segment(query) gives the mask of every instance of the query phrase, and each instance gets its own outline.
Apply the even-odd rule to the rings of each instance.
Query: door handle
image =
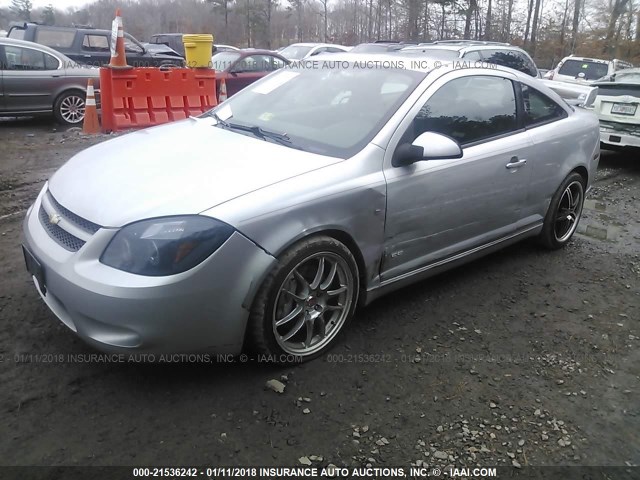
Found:
[[[517,156],[515,156],[510,159],[510,161],[506,166],[507,169],[513,169],[521,167],[525,165],[526,163],[526,159],[521,159],[519,160]]]

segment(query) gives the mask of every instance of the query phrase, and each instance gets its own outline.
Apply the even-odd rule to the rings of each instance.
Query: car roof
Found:
[[[581,62],[590,62],[608,64],[613,62],[613,60],[607,60],[590,57],[586,57],[570,55],[562,59],[562,63],[563,63],[568,60],[575,60]]]
[[[457,51],[459,52],[473,50],[492,50],[496,49],[503,50],[512,50],[526,52],[525,50],[517,46],[509,44],[496,42],[472,42],[455,44],[453,43],[431,42],[433,43],[423,43],[416,45],[411,45],[402,49],[405,50],[414,50],[433,49]]]
[[[342,45],[336,44],[324,43],[320,43],[305,42],[301,43],[295,43],[288,46],[292,46],[313,47],[326,46],[330,46],[343,47]]]
[[[52,55],[58,58],[71,62],[73,61],[60,52],[49,47],[38,43],[29,41],[6,37],[0,37],[0,43],[7,45],[23,46],[25,47],[36,48]]]
[[[442,75],[453,70],[462,70],[487,71],[480,67],[462,67],[457,66],[455,60],[444,60],[437,56],[430,57],[428,53],[419,57],[419,61],[416,61],[416,56],[412,54],[403,54],[404,50],[380,54],[370,53],[359,53],[343,52],[330,54],[326,57],[339,62],[343,61],[362,64],[368,62],[373,62],[377,65],[385,65],[377,62],[389,62],[390,66],[396,62],[403,61],[403,68],[399,67],[397,68],[413,71],[428,73],[438,70]],[[498,64],[493,64],[490,72],[499,72],[515,78],[516,80],[539,81],[536,78],[523,72]],[[539,84],[535,87],[545,91],[549,90],[544,84]],[[433,65],[438,65],[437,69]],[[292,65],[296,63],[295,60]],[[322,55],[317,58],[323,57]]]
[[[280,57],[280,55],[272,50],[263,49],[249,48],[245,48],[243,49],[238,49],[240,50],[229,52],[231,53],[252,54],[260,54],[275,55]]]

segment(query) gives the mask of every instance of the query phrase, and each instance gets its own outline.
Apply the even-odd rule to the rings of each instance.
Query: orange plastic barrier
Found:
[[[132,68],[124,70],[101,67],[100,72],[102,119],[102,129],[105,133],[133,128],[143,128],[182,119],[201,114],[217,105],[215,70],[204,69],[172,68],[168,69],[154,68]]]

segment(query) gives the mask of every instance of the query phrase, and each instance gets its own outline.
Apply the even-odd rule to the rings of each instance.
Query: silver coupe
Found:
[[[316,68],[281,69],[250,86],[203,116],[133,133],[99,144],[77,154],[49,179],[28,212],[24,225],[26,264],[44,301],[59,319],[85,341],[107,352],[211,352],[236,354],[247,348],[280,359],[310,360],[332,346],[356,310],[384,294],[531,236],[553,250],[564,246],[573,236],[599,160],[599,126],[595,114],[570,106],[537,79],[503,67],[457,69],[450,66],[414,69],[411,60],[398,56],[337,54],[319,58]]]

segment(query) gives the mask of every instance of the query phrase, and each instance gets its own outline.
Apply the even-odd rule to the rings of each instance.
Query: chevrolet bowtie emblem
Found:
[[[55,213],[54,213],[49,216],[49,222],[52,224],[57,225],[61,220],[62,219],[61,216]]]

